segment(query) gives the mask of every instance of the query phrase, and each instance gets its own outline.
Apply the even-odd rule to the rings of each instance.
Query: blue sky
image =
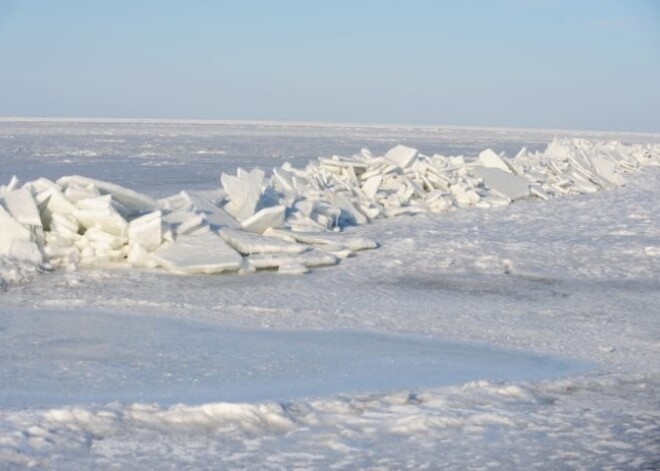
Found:
[[[660,1],[652,0],[346,0],[198,1],[140,0],[0,0],[0,116],[135,117],[315,121],[533,127],[660,132]]]

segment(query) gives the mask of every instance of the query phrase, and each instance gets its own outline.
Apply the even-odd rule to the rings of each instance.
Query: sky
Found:
[[[522,127],[622,131],[660,132],[660,0],[330,0],[215,0],[0,0],[0,117],[97,117],[259,120]]]

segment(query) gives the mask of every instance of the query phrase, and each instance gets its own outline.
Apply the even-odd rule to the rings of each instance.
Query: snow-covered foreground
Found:
[[[646,167],[626,177],[628,185],[585,195],[540,200],[519,200],[506,207],[403,216],[346,229],[348,235],[376,240],[381,248],[344,259],[340,265],[293,278],[269,272],[243,275],[179,276],[144,269],[116,270],[94,268],[38,273],[28,266],[2,261],[3,278],[24,282],[4,287],[0,319],[1,362],[0,467],[60,469],[231,468],[519,468],[654,469],[660,457],[660,220],[660,167]],[[540,151],[556,136],[660,144],[658,135],[579,135],[550,131],[210,123],[47,122],[6,120],[0,123],[0,182],[77,174],[121,184],[157,198],[185,189],[203,191],[217,188],[220,172],[234,173],[236,167],[269,169],[289,160],[299,167],[315,156],[350,155],[368,146],[376,156],[400,142],[426,153],[464,154],[467,161],[487,147],[513,155],[523,146]]]

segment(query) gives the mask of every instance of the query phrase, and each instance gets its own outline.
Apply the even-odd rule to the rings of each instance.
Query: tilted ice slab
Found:
[[[209,274],[227,271],[238,271],[242,265],[242,257],[221,239],[211,232],[205,232],[200,234],[188,235],[179,238],[175,241],[168,241],[152,253],[152,259],[160,266],[174,273],[183,274],[205,273]]]
[[[299,169],[286,163],[266,177],[264,170],[238,170],[236,175],[221,174],[219,191],[203,193],[184,192],[158,200],[119,185],[79,176],[65,176],[55,182],[42,178],[20,185],[16,178],[0,189],[0,257],[70,269],[81,266],[161,268],[178,274],[234,272],[274,269],[287,274],[305,273],[311,267],[332,265],[360,250],[377,248],[377,242],[341,232],[345,227],[404,214],[449,211],[472,206],[487,208],[507,205],[518,200],[532,198],[542,199],[593,192],[625,184],[625,174],[650,164],[660,164],[660,146],[570,140],[554,140],[545,151],[530,153],[524,148],[512,159],[488,149],[471,162],[460,156],[424,155],[412,148],[400,145],[377,157],[366,149],[350,157],[322,157]]]
[[[524,177],[514,175],[507,171],[493,167],[477,167],[472,172],[475,176],[483,180],[485,187],[493,190],[503,196],[513,201],[516,200],[526,198],[530,196],[530,185],[528,180]]]

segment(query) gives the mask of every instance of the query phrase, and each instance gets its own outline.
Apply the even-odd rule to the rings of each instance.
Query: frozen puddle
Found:
[[[157,318],[76,312],[26,311],[5,314],[0,319],[0,357],[5,359],[0,374],[0,407],[55,406],[66,404],[98,402],[158,402],[165,405],[181,402],[248,401],[281,400],[354,392],[385,391],[449,385],[475,380],[531,380],[569,375],[586,369],[586,365],[570,360],[474,345],[448,342],[419,336],[388,335],[353,331],[309,331],[231,330],[213,325]]]

